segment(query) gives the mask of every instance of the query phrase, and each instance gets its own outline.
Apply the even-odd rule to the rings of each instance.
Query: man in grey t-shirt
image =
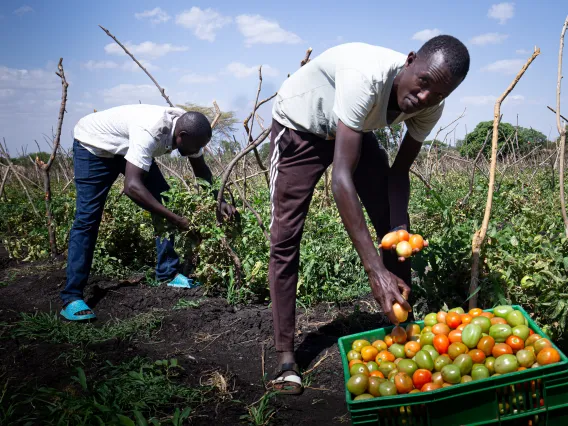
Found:
[[[351,43],[337,46],[326,51],[301,68],[284,82],[274,102],[271,141],[270,187],[271,205],[271,243],[269,273],[276,349],[278,353],[279,371],[271,385],[280,393],[299,394],[303,389],[294,351],[296,289],[298,278],[299,250],[303,227],[315,185],[328,166],[333,162],[332,189],[343,222],[367,273],[373,295],[391,321],[397,323],[391,307],[397,302],[410,312],[407,300],[410,293],[410,262],[397,262],[396,255],[376,250],[367,227],[360,201],[366,209],[379,239],[393,229],[409,229],[408,208],[410,186],[409,171],[424,141],[438,121],[443,111],[444,101],[463,81],[469,69],[469,54],[466,47],[456,38],[444,35],[436,37],[425,43],[419,51],[405,55],[386,48],[360,43]],[[403,121],[408,129],[393,164],[390,168],[387,155],[371,131]]]

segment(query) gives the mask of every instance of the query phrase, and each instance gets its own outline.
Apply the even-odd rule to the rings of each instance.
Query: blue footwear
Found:
[[[183,275],[178,273],[171,281],[167,283],[167,286],[183,288],[188,288],[190,289],[201,285],[202,284],[189,278]]]
[[[67,305],[60,313],[65,319],[72,321],[80,321],[92,319],[96,318],[96,315],[94,313],[82,315],[75,315],[79,312],[84,311],[93,311],[83,300],[75,300]]]

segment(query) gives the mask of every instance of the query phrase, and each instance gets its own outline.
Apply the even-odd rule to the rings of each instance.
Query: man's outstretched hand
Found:
[[[411,307],[407,301],[411,291],[410,287],[402,280],[392,273],[385,269],[381,271],[377,270],[371,270],[368,274],[370,285],[375,299],[381,306],[383,312],[394,325],[399,323],[393,311],[393,305],[398,302],[404,310],[411,312]]]
[[[225,217],[230,220],[234,219],[238,220],[240,215],[235,207],[225,201],[221,201],[221,213],[223,217]]]

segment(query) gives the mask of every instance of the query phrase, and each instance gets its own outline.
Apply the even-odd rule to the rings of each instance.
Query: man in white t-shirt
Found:
[[[331,48],[306,64],[284,82],[274,102],[272,115],[270,181],[271,211],[271,243],[269,273],[276,349],[278,353],[279,371],[272,383],[273,388],[281,393],[300,394],[303,389],[294,351],[296,289],[298,278],[299,250],[303,227],[315,186],[327,167],[333,162],[332,189],[340,215],[368,276],[373,295],[391,321],[397,323],[391,307],[396,301],[409,311],[410,262],[399,262],[394,253],[377,252],[366,224],[361,204],[365,207],[379,239],[389,231],[400,228],[409,230],[408,208],[410,185],[409,170],[420,150],[423,142],[441,117],[445,99],[464,79],[469,69],[469,52],[460,41],[450,36],[438,36],[425,43],[419,51],[405,55],[386,48],[360,43],[348,43]],[[401,122],[405,123],[407,131],[393,164],[390,168],[387,154],[371,131]]]
[[[121,106],[90,114],[81,119],[74,129],[74,177],[76,189],[76,213],[69,240],[66,288],[60,293],[63,306],[61,313],[66,319],[75,321],[95,318],[95,314],[83,300],[83,292],[88,280],[103,209],[109,190],[120,173],[124,174],[124,193],[140,206],[150,212],[156,225],[163,219],[182,230],[189,229],[189,221],[167,209],[162,203],[162,193],[170,188],[153,159],[177,149],[180,155],[188,157],[196,176],[212,183],[212,174],[204,160],[203,147],[210,141],[212,134],[210,123],[204,115],[198,112],[187,112],[183,109],[141,104]],[[189,288],[194,282],[178,272],[179,258],[174,250],[172,234],[169,238],[160,235],[159,225],[155,226],[157,255],[156,278],[170,286]],[[237,213],[235,208],[223,201],[222,213],[230,218]]]

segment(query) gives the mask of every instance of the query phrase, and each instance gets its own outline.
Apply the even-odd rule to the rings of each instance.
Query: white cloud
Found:
[[[415,33],[412,37],[413,40],[416,40],[424,42],[428,41],[428,40],[441,34],[441,32],[439,29],[435,28],[436,29],[425,29]]]
[[[488,17],[498,20],[500,24],[505,24],[507,20],[511,19],[514,15],[514,3],[498,3],[500,4],[495,4],[491,6],[488,12]]]
[[[193,73],[188,73],[181,77],[179,81],[181,83],[190,84],[209,83],[216,82],[218,78],[214,75],[210,75]]]
[[[94,104],[86,102],[82,102],[78,101],[79,102],[73,102],[72,105],[73,105],[75,110],[78,111],[91,110],[91,112],[95,109]]]
[[[473,37],[469,42],[474,45],[478,45],[482,46],[490,44],[497,44],[501,43],[509,37],[509,34],[491,33],[486,33]]]
[[[82,63],[81,64],[81,68],[84,69],[90,70],[109,69],[113,69],[118,67],[118,64],[116,62],[107,60],[99,61],[89,60],[89,61]]]
[[[142,71],[140,67],[133,61],[129,59],[129,60],[125,61],[120,68],[125,71],[136,72]],[[145,67],[147,71],[152,71],[159,70],[159,67],[154,65],[154,64],[149,61],[143,60],[139,60],[140,63]]]
[[[266,19],[259,15],[239,15],[236,19],[239,31],[245,36],[245,43],[248,47],[254,44],[273,44],[277,43],[292,44],[302,43],[302,39],[294,33],[284,30],[277,21],[273,21]]]
[[[217,30],[228,24],[233,20],[229,17],[223,16],[210,8],[203,10],[197,7],[193,7],[189,10],[185,10],[176,16],[176,24],[192,30],[196,37],[200,39],[212,42],[215,40]]]
[[[17,69],[0,66],[0,89],[8,89],[47,90],[60,90],[60,79],[55,74],[53,70],[41,69]]]
[[[474,106],[494,105],[498,97],[494,95],[478,95],[476,96],[465,96],[460,98],[460,102],[466,104]],[[525,102],[525,97],[522,95],[509,95],[502,104],[512,105],[518,105]]]
[[[528,50],[524,49],[517,49],[516,52],[517,54],[528,55],[526,54],[530,54],[532,53]]]
[[[147,19],[153,24],[157,24],[164,23],[172,18],[163,10],[159,7],[156,8],[139,13],[135,13],[135,17],[140,20]]]
[[[245,64],[238,62],[232,62],[225,68],[225,73],[229,73],[236,77],[240,79],[249,77],[253,75],[258,75],[258,70],[259,66],[246,66]],[[274,76],[278,75],[278,70],[268,65],[262,65],[262,72],[263,76]]]
[[[484,71],[493,72],[497,72],[508,75],[514,74],[518,73],[524,64],[524,61],[520,59],[508,59],[506,60],[500,60],[487,65],[480,70]]]
[[[18,16],[23,16],[24,14],[34,12],[34,9],[27,5],[24,5],[19,8],[13,11],[14,14]]]
[[[155,86],[146,84],[141,85],[127,84],[122,84],[100,91],[104,103],[118,105],[139,103],[140,100],[143,103],[152,103],[163,104],[164,100]],[[165,88],[167,94],[168,93],[167,88]]]
[[[149,41],[145,41],[137,45],[130,42],[124,43],[125,47],[135,56],[146,57],[154,59],[158,58],[173,52],[181,52],[189,49],[185,46],[177,46],[169,43],[159,44]],[[110,43],[105,46],[105,51],[109,54],[119,56],[125,56],[124,50],[116,43]]]

